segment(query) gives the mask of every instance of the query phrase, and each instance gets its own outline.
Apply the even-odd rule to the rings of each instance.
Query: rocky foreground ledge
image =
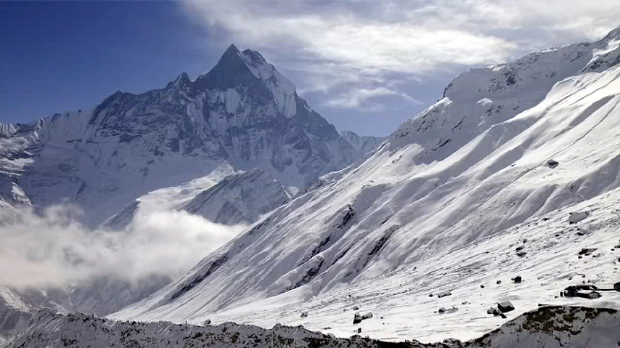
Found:
[[[465,347],[595,347],[600,348],[620,346],[620,314],[615,309],[581,307],[549,306],[526,313],[504,324],[497,329],[477,339],[469,341],[447,340],[439,343],[425,344],[414,340],[402,342],[385,342],[362,337],[358,335],[347,338],[337,338],[333,336],[307,330],[302,327],[274,326],[271,330],[255,326],[226,323],[215,326],[200,326],[162,322],[143,323],[114,321],[83,314],[58,314],[45,309],[33,317],[28,327],[20,334],[0,345],[4,348],[77,347],[83,348],[124,347],[139,348],[246,347],[392,347],[444,347],[448,348]]]

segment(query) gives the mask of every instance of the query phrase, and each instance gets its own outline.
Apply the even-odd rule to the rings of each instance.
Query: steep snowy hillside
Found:
[[[202,216],[211,221],[229,225],[241,223],[253,223],[262,215],[287,202],[290,198],[281,183],[275,181],[271,175],[259,169],[254,169],[246,173],[225,178],[212,187],[200,193],[180,208],[190,213]]]
[[[276,325],[270,330],[257,327],[226,323],[215,326],[208,325],[198,326],[175,324],[164,322],[150,323],[116,322],[81,314],[60,315],[45,311],[38,314],[32,321],[32,325],[21,334],[0,347],[88,347],[95,348],[114,347],[224,347],[229,348],[244,347],[390,347],[429,348],[433,347],[454,348],[470,347],[475,348],[583,347],[615,348],[620,337],[618,329],[620,318],[617,311],[612,309],[596,309],[581,307],[544,307],[518,317],[480,338],[470,341],[446,340],[440,343],[423,344],[413,339],[398,343],[383,342],[355,335],[348,339],[309,331],[302,327],[291,327]]]
[[[160,210],[183,210],[195,215],[199,215],[212,222],[230,225],[255,222],[261,216],[273,210],[289,200],[292,194],[268,173],[257,168],[245,173],[236,172],[230,165],[225,165],[218,168],[207,176],[193,180],[177,187],[159,189],[137,199],[105,222],[104,226],[109,229],[120,230],[129,227],[137,215]]]
[[[112,316],[119,318],[200,322],[208,317],[217,322],[233,320],[268,326],[278,322],[322,329],[328,321],[332,331],[341,336],[351,332],[354,306],[387,318],[383,322],[373,318],[360,324],[372,338],[403,339],[412,335],[423,341],[436,341],[452,335],[467,340],[492,329],[502,321],[484,313],[494,303],[509,300],[518,308],[509,317],[553,300],[565,286],[584,281],[608,286],[618,281],[618,214],[620,130],[620,66],[616,66],[620,31],[615,30],[602,40],[532,53],[514,62],[465,72],[453,80],[446,89],[443,98],[394,132],[366,161],[325,177],[313,189],[270,214],[220,250],[207,257],[184,278],[145,301]],[[615,291],[597,300],[570,300],[618,307],[619,294]],[[570,224],[569,212],[582,212],[586,220]],[[597,248],[597,252],[579,255],[581,248]],[[449,290],[451,296],[432,296]],[[510,281],[520,275],[525,282]],[[300,317],[301,311],[309,311],[309,316]],[[439,313],[441,306],[451,310]]]
[[[215,185],[226,177],[238,175],[241,172],[235,170],[231,165],[226,163],[219,166],[210,173],[205,176],[191,180],[178,186],[161,188],[157,190],[150,192],[136,199],[106,221],[103,226],[112,230],[122,230],[128,227],[132,222],[138,213],[148,213],[154,211],[178,210],[189,202],[201,193]]]
[[[231,45],[214,68],[192,81],[184,73],[164,88],[140,94],[118,92],[108,97],[96,108],[46,117],[32,124],[0,125],[0,194],[5,201],[33,203],[36,207],[69,201],[84,208],[84,221],[91,226],[99,224],[142,195],[163,187],[173,187],[208,174],[225,161],[237,169],[246,171],[257,168],[269,173],[284,185],[301,188],[314,183],[320,175],[340,169],[362,157],[371,146],[355,146],[338,134],[335,128],[313,110],[297,94],[294,86],[258,53],[250,50],[241,51]]]

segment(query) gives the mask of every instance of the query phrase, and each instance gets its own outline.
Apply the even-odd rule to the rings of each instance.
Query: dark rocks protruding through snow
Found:
[[[510,301],[506,301],[498,303],[498,309],[503,313],[509,312],[515,309],[515,308]]]
[[[354,315],[353,324],[357,324],[362,322],[362,317],[359,313],[355,313]]]
[[[446,308],[444,307],[440,308],[437,312],[440,314],[449,314],[454,313],[458,311],[458,308],[454,306],[450,308]]]
[[[487,310],[487,314],[490,314],[495,316],[499,316],[503,318],[507,317],[503,314],[512,311],[516,308],[508,301],[504,301],[497,304],[497,307],[491,307]]]
[[[585,219],[589,216],[590,213],[588,212],[570,212],[569,215],[569,223],[571,224],[575,224]]]
[[[557,161],[553,159],[549,159],[547,162],[547,164],[550,168],[554,168],[558,166],[559,162],[557,162]]]
[[[582,255],[589,256],[595,251],[598,249],[596,248],[582,248],[578,254],[578,255]]]
[[[371,312],[369,312],[363,315],[356,313],[354,315],[353,324],[357,324],[362,322],[364,320],[370,319],[373,317],[373,313]]]
[[[446,291],[441,293],[440,292],[437,296],[438,298],[442,298],[445,297],[450,296],[452,295],[450,291]]]

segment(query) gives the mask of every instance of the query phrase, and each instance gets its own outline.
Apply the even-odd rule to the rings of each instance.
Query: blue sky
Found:
[[[620,7],[614,1],[580,0],[550,1],[472,0],[299,0],[291,1],[269,0],[180,0],[145,2],[114,1],[52,2],[45,1],[25,2],[0,1],[0,122],[28,122],[52,113],[92,107],[117,90],[138,93],[162,87],[184,70],[193,78],[211,68],[229,44],[257,50],[293,81],[302,97],[340,130],[349,129],[362,134],[387,135],[401,123],[437,100],[450,79],[465,69],[501,62],[518,57],[532,50],[599,38],[620,23]]]
[[[193,76],[205,71],[216,62],[220,54],[219,50],[211,51],[202,39],[206,33],[205,29],[189,21],[174,2],[36,2],[0,2],[0,122],[27,122],[48,114],[95,106],[107,96],[118,90],[139,93],[150,89],[162,87],[184,70]]]

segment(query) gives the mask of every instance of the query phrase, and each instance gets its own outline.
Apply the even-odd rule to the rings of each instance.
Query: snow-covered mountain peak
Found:
[[[191,86],[192,82],[189,76],[186,72],[184,72],[180,74],[175,79],[167,84],[166,89],[173,88],[183,88]]]
[[[275,101],[277,110],[288,118],[297,113],[296,103],[299,98],[291,81],[282,75],[272,64],[268,63],[260,53],[247,49],[241,53],[233,43],[224,53],[214,68],[207,73],[198,77],[195,82],[195,86],[199,90],[206,88],[220,90],[226,92],[230,90],[249,89],[257,96],[268,97],[270,94]]]
[[[335,128],[298,96],[292,83],[257,52],[249,50],[240,51],[232,44],[211,70],[192,81],[185,72],[164,87],[138,94],[117,91],[93,109],[51,115],[31,124],[0,125],[0,172],[7,172],[6,183],[0,185],[0,195],[10,201],[14,182],[18,184],[33,204],[42,206],[69,201],[84,207],[89,225],[101,223],[137,198],[162,187],[174,187],[206,175],[223,162],[228,162],[238,170],[247,171],[258,167],[286,186],[300,188],[312,185],[322,174],[341,169],[359,159],[372,147],[357,147],[339,135]]]
[[[554,84],[566,78],[580,73],[591,60],[596,49],[606,47],[607,43],[603,40],[595,43],[580,43],[558,48],[552,48],[534,52],[514,61],[482,68],[470,69],[455,77],[444,90],[443,98],[416,117],[402,124],[390,137],[389,150],[394,150],[414,143],[421,147],[420,156],[425,157],[432,153],[424,162],[443,157],[461,147],[476,136],[481,134],[495,125],[508,120],[542,101]]]

